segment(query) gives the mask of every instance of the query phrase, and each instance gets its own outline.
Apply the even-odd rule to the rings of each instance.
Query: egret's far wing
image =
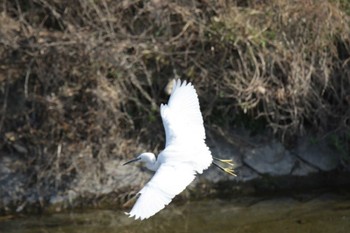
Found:
[[[166,134],[166,146],[176,142],[177,143],[192,143],[194,140],[203,142],[205,138],[205,132],[203,124],[203,120],[202,115],[200,111],[199,103],[197,94],[192,84],[185,81],[182,84],[180,80],[176,80],[171,95],[169,99],[168,104],[161,104],[161,115]]]
[[[189,164],[184,163],[182,164],[171,165],[169,164],[162,164],[157,171],[150,181],[141,189],[140,194],[135,204],[129,214],[130,217],[135,217],[135,219],[139,219],[143,220],[152,216],[169,204],[174,197],[176,195],[183,191],[195,178],[195,173],[193,169]]]

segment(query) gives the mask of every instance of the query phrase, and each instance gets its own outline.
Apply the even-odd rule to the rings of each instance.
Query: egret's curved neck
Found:
[[[147,164],[145,164],[148,169],[154,171],[155,171],[159,168],[159,164],[155,156],[155,154],[150,160],[145,163]]]

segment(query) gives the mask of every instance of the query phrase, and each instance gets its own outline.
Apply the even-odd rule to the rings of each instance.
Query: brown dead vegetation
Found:
[[[102,161],[109,157],[124,158],[139,151],[140,147],[158,150],[162,148],[164,137],[160,120],[158,106],[168,98],[163,89],[172,78],[179,78],[192,81],[198,91],[204,117],[209,128],[231,129],[235,125],[260,119],[280,137],[297,135],[310,131],[324,135],[330,132],[335,133],[343,148],[349,149],[350,99],[349,52],[349,18],[339,1],[332,1],[235,1],[166,1],[152,0],[146,1],[126,0],[122,1],[106,0],[92,1],[48,0],[2,0],[0,6],[0,138],[0,150],[2,154],[19,154],[27,163],[26,173],[31,175],[33,181],[26,185],[42,192],[64,190],[77,173],[84,173],[88,169],[103,173]]]

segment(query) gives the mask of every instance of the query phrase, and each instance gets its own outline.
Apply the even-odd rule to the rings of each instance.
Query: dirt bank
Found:
[[[43,0],[17,1],[3,0],[0,6],[0,156],[2,164],[0,183],[1,209],[22,209],[29,203],[39,203],[42,207],[52,202],[53,198],[74,189],[78,182],[84,182],[86,189],[74,191],[72,198],[78,195],[97,199],[105,193],[115,192],[116,198],[129,191],[118,186],[119,178],[113,178],[113,168],[108,165],[111,160],[120,161],[145,150],[157,152],[163,148],[164,138],[158,106],[168,100],[164,90],[171,79],[180,78],[193,82],[198,92],[202,110],[207,129],[240,145],[240,137],[231,137],[229,133],[237,128],[243,128],[252,135],[262,134],[281,142],[287,149],[298,147],[298,138],[308,134],[313,142],[323,141],[340,156],[338,169],[347,169],[349,162],[350,125],[349,26],[349,5],[343,1],[296,1],[288,4],[283,1],[189,1],[114,1],[110,0],[94,1]],[[115,184],[113,191],[103,188]]]

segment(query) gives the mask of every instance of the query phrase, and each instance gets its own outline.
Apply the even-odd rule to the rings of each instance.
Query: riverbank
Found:
[[[194,187],[203,196],[216,192],[222,184],[228,184],[229,193],[239,189],[239,182],[254,184],[243,190],[260,190],[258,186],[276,189],[283,188],[270,183],[271,177],[317,177],[318,182],[301,178],[291,183],[290,188],[305,181],[305,189],[325,179],[330,184],[345,185],[350,162],[350,138],[349,134],[350,98],[349,52],[350,30],[349,5],[343,1],[297,1],[289,4],[278,0],[269,3],[257,2],[198,2],[124,1],[116,2],[111,0],[95,1],[13,1],[5,0],[0,7],[0,145],[0,213],[29,211],[34,208],[40,210],[52,207],[59,209],[98,205],[105,202],[123,206],[139,189],[150,176],[136,167],[121,167],[121,163],[143,151],[159,152],[164,146],[164,136],[158,106],[168,100],[167,85],[175,78],[191,81],[197,90],[207,132],[208,143],[217,157],[233,158],[237,166],[237,180],[222,175],[212,168],[198,180]],[[288,187],[283,179],[279,183]]]
[[[283,194],[294,195],[305,192],[313,192],[317,193],[337,191],[349,191],[350,179],[350,167],[343,164],[340,154],[322,141],[317,143],[310,141],[310,138],[301,138],[298,146],[288,150],[282,144],[272,139],[270,141],[264,135],[243,137],[245,131],[241,130],[240,134],[224,138],[210,131],[208,135],[208,143],[213,154],[218,157],[232,159],[235,165],[236,177],[230,176],[212,166],[195,180],[187,189],[176,198],[178,201],[193,200],[207,198],[228,198]],[[1,156],[0,168],[2,178],[0,183],[1,197],[1,204],[0,208],[2,214],[17,213],[59,212],[64,210],[96,207],[101,208],[108,208],[112,206],[117,209],[129,209],[132,205],[136,194],[151,177],[152,173],[140,166],[122,166],[125,161],[113,158],[105,160],[101,166],[103,172],[92,166],[90,170],[75,176],[69,189],[48,189],[51,187],[43,187],[47,190],[27,189],[25,185],[31,182],[32,177],[28,177],[25,173],[17,172],[22,168],[25,172],[25,160],[11,156]],[[93,161],[91,158],[84,162],[92,165]],[[236,139],[233,145],[232,138]]]

